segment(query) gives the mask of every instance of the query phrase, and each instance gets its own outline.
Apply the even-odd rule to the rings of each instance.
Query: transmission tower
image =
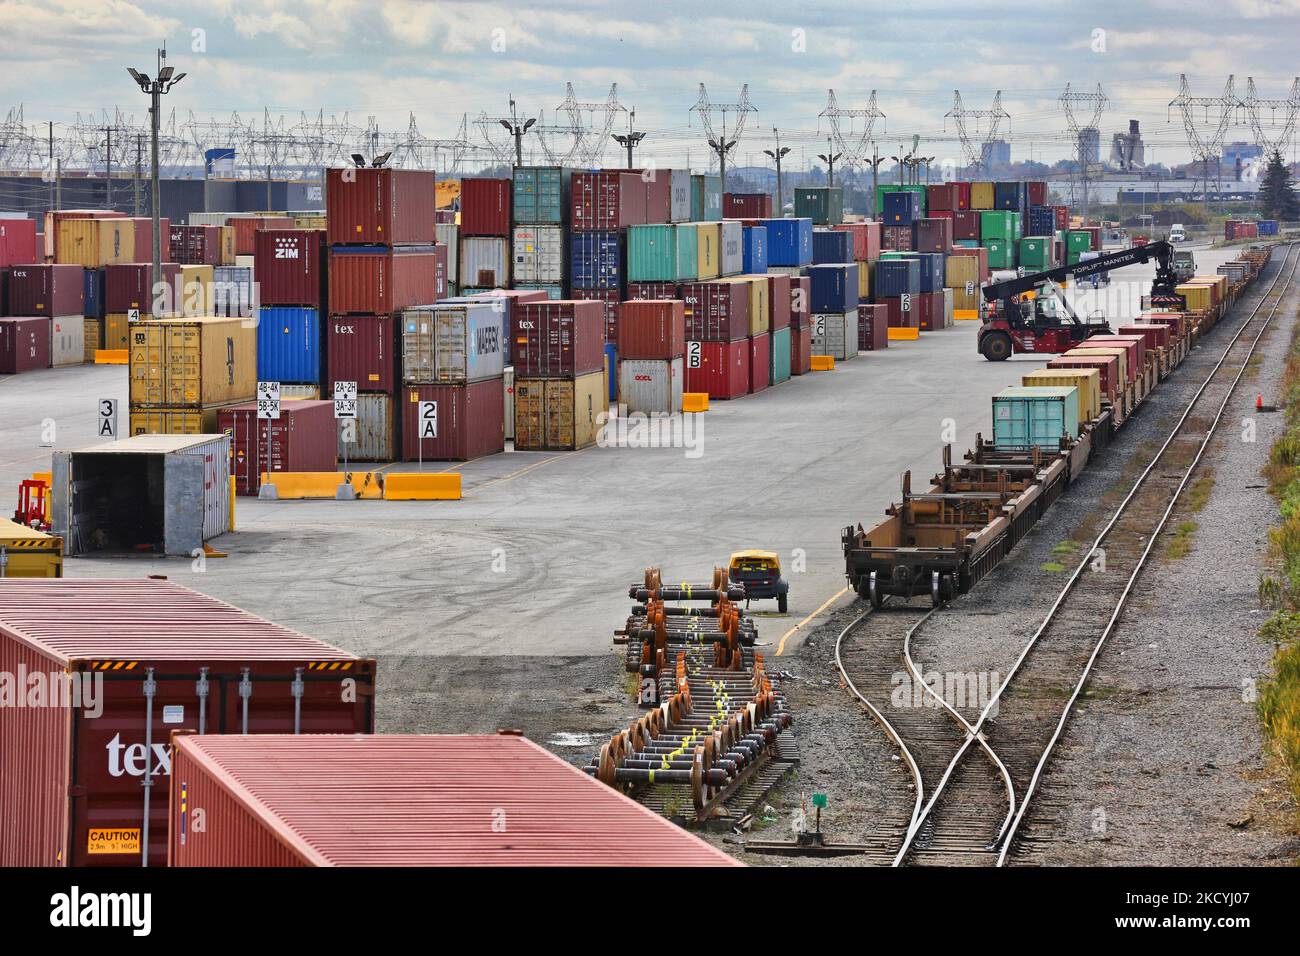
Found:
[[[877,91],[872,89],[866,109],[839,109],[834,89],[829,89],[827,107],[818,116],[820,134],[820,122],[823,117],[827,120],[836,148],[841,153],[840,165],[853,172],[870,163],[869,154],[871,150],[873,133],[876,121],[886,117],[877,107]],[[847,130],[840,124],[847,120]]]
[[[483,136],[485,149],[489,150],[494,164],[510,166],[516,162],[516,146],[514,130],[525,131],[541,123],[542,114],[529,120],[518,113],[516,101],[510,96],[510,114],[491,116],[484,112],[473,122]],[[539,137],[548,162],[554,165],[559,165],[555,156]],[[501,129],[510,130],[508,139],[501,139]]]
[[[612,84],[604,102],[579,102],[571,82],[566,84],[566,98],[555,108],[555,114],[568,116],[569,124],[538,125],[535,130],[548,158],[557,165],[591,167],[599,166],[609,142],[616,117],[627,110],[617,98],[617,84]],[[548,140],[548,136],[570,137],[570,144],[566,152],[560,154]]]
[[[954,103],[952,108],[945,116],[945,130],[947,121],[950,117],[954,122],[963,150],[967,157],[969,165],[974,167],[976,174],[987,167],[984,158],[985,148],[995,140],[1004,119],[1010,126],[1011,116],[1002,107],[1000,89],[996,92],[990,108],[985,110],[969,110],[964,108],[960,90],[954,90]],[[974,120],[977,132],[981,120],[988,120],[987,133],[977,150],[967,125],[968,120]]]
[[[1078,175],[1082,182],[1082,214],[1086,224],[1089,213],[1089,181],[1090,167],[1098,159],[1091,156],[1094,140],[1098,152],[1100,148],[1100,121],[1109,101],[1100,84],[1093,93],[1072,90],[1069,82],[1058,101],[1065,115],[1078,166]],[[1080,123],[1080,118],[1086,113],[1090,114],[1087,123]],[[1073,189],[1075,180],[1071,178],[1071,204],[1074,204]]]
[[[732,104],[715,104],[710,102],[704,83],[699,83],[699,100],[688,112],[688,125],[690,112],[698,114],[709,145],[718,164],[722,190],[726,190],[726,157],[736,147],[743,135],[749,114],[758,112],[748,99],[748,84],[743,85],[737,102]],[[720,114],[721,132],[716,134],[713,124],[714,113]],[[735,116],[732,131],[727,131],[727,117],[728,111]]]
[[[463,114],[455,137],[448,139],[429,138],[420,134],[414,113],[410,113],[405,137],[397,145],[391,165],[401,168],[420,169],[430,169],[443,174],[454,176],[460,172],[460,167],[467,154],[482,148],[470,142],[467,137],[468,116]]]
[[[1245,111],[1254,135],[1255,144],[1263,151],[1265,161],[1275,152],[1284,155],[1293,134],[1300,105],[1300,76],[1294,79],[1287,99],[1263,99],[1258,96],[1253,77],[1248,77],[1246,97],[1241,104]],[[1270,111],[1270,120],[1266,125],[1260,117],[1264,109]],[[1279,125],[1278,112],[1283,114]]]
[[[1234,94],[1234,77],[1229,75],[1221,97],[1192,97],[1186,74],[1180,74],[1180,92],[1169,104],[1170,111],[1177,105],[1183,120],[1188,143],[1194,158],[1202,164],[1203,197],[1208,191],[1209,177],[1208,172],[1210,160],[1214,161],[1221,188],[1221,154],[1224,137],[1240,104]],[[1200,125],[1204,125],[1209,132],[1202,132]]]

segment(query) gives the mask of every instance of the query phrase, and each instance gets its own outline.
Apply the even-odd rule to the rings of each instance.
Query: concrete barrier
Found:
[[[812,371],[824,371],[833,370],[835,366],[835,360],[833,356],[821,355],[814,355],[810,357],[810,367]]]
[[[710,397],[708,393],[683,393],[683,411],[692,413],[703,412],[709,410],[709,399]]]
[[[339,486],[347,481],[354,488],[357,498],[379,499],[384,497],[382,481],[386,478],[377,472],[352,471],[346,472],[278,472],[262,474],[262,483],[274,485],[278,499],[335,498]]]
[[[127,365],[129,362],[129,350],[96,350],[94,364],[102,364]]]
[[[907,341],[919,339],[920,330],[915,328],[895,327],[888,327],[888,340],[893,341],[902,340]]]
[[[384,495],[385,500],[460,500],[462,496],[462,476],[458,473],[392,473],[385,476]]]

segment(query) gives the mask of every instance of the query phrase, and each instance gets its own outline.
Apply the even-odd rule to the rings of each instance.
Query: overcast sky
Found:
[[[425,136],[451,137],[467,112],[471,138],[482,138],[472,122],[480,113],[505,114],[512,93],[522,113],[552,122],[569,80],[581,101],[603,101],[616,81],[620,103],[636,109],[636,127],[649,130],[645,153],[666,165],[705,161],[700,121],[690,111],[703,81],[713,103],[735,103],[745,82],[756,113],[749,114],[737,158],[757,161],[775,126],[808,159],[825,144],[827,88],[835,88],[841,108],[863,107],[872,88],[887,119],[876,124],[885,148],[919,132],[940,158],[960,155],[953,122],[943,119],[958,88],[968,110],[986,109],[1000,87],[1015,157],[1054,160],[1066,154],[1065,118],[1056,102],[1066,84],[1092,92],[1100,82],[1111,101],[1100,124],[1104,143],[1131,118],[1141,119],[1150,161],[1177,162],[1189,158],[1181,118],[1166,108],[1185,72],[1195,95],[1218,96],[1231,72],[1243,97],[1248,75],[1255,77],[1261,97],[1285,98],[1297,67],[1300,0],[1157,0],[1153,2],[1017,2],[989,5],[969,0],[909,0],[903,3],[656,0],[636,3],[554,0],[543,4],[397,0],[0,0],[0,47],[6,67],[6,105],[23,104],[27,122],[62,121],[116,106],[142,117],[146,103],[123,70],[128,63],[152,71],[154,47],[165,39],[173,65],[190,75],[166,100],[180,115],[276,112],[344,113],[361,126],[373,114],[382,128],[405,128],[411,111]],[[1252,139],[1248,124],[1231,126],[1226,139]]]

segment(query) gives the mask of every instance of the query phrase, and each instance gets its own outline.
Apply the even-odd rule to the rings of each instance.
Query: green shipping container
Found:
[[[815,225],[837,225],[843,222],[844,204],[842,187],[796,187],[795,192],[795,218],[810,218]]]
[[[1015,245],[1012,241],[1004,239],[986,239],[982,244],[988,251],[988,261],[990,269],[1010,269],[1016,267]]]
[[[1080,230],[1072,230],[1067,233],[1066,240],[1066,256],[1068,265],[1077,264],[1080,260],[1080,253],[1091,250],[1091,232]]]
[[[517,224],[548,224],[563,225],[567,220],[572,170],[559,167],[539,167],[516,167],[513,176],[513,221]]]
[[[985,210],[980,213],[980,236],[982,241],[992,239],[1014,241],[1017,237],[1017,224],[1019,217],[1016,212],[1001,210]]]
[[[1046,271],[1054,267],[1053,258],[1053,239],[1049,237],[1027,237],[1021,239],[1018,245],[1018,254],[1019,264],[1027,270],[1035,272]]]
[[[721,178],[716,175],[691,175],[691,220],[698,222],[722,220],[722,191]],[[778,216],[782,215],[778,210]]]
[[[627,232],[627,279],[634,282],[667,281],[694,281],[698,276],[698,225],[694,223],[681,224],[629,225]]]
[[[774,330],[770,333],[770,362],[769,366],[770,380],[770,385],[775,385],[788,380],[791,376],[791,330],[788,326],[782,329]]]
[[[1077,388],[1065,386],[1045,386],[1035,387],[1013,386],[1004,389],[993,397],[994,444],[998,449],[1009,450],[1032,448],[1059,449],[1061,438],[1072,439],[1079,435],[1079,400]]]

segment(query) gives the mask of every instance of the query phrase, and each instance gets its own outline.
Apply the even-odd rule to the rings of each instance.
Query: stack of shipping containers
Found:
[[[512,258],[511,237],[511,180],[492,178],[465,178],[461,182],[458,264],[459,294],[466,295],[510,286]],[[539,255],[535,250],[529,255],[536,273]]]
[[[514,370],[515,444],[516,450],[572,450],[594,444],[609,404],[605,367],[605,307],[601,301],[569,299],[514,304],[511,313],[511,356]]]

